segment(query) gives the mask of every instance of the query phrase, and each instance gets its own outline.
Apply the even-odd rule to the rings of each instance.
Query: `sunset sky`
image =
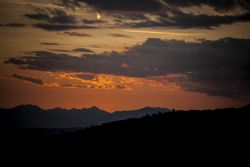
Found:
[[[0,61],[0,107],[11,107],[22,104],[34,104],[46,108],[60,107],[67,108],[79,108],[95,106],[110,111],[135,109],[150,106],[164,107],[180,109],[197,109],[241,106],[250,103],[250,0],[184,0],[180,1],[172,0],[38,0],[0,0],[0,48],[1,52]]]

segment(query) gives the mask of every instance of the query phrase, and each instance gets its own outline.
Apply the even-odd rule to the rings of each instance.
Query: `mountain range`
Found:
[[[44,128],[48,129],[57,128],[81,128],[104,123],[116,121],[123,120],[131,118],[139,118],[148,115],[153,115],[153,114],[169,112],[170,110],[165,108],[151,107],[146,107],[141,109],[128,111],[118,111],[111,113],[105,111],[96,107],[87,108],[79,109],[71,109],[55,108],[46,110],[39,107],[35,105],[21,105],[16,107],[7,109],[0,109],[1,127],[10,128]]]

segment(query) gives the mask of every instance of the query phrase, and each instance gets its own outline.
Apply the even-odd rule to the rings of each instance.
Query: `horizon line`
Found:
[[[74,108],[74,107],[69,108],[65,107],[50,107],[46,108],[42,107],[39,105],[35,104],[31,104],[27,103],[28,104],[21,104],[10,107],[0,107],[0,109],[13,109],[22,106],[34,106],[39,108],[43,110],[48,110],[57,109],[70,110],[74,109],[78,110],[82,109],[82,110],[86,109],[85,110],[89,109],[96,108],[105,112],[112,113],[119,112],[123,112],[139,110],[147,108],[152,108],[167,109],[171,111],[183,111],[200,110],[213,110],[218,109],[235,108],[241,108],[250,105],[250,103],[248,103],[244,105],[239,106],[221,107],[208,108],[200,109],[195,108],[191,109],[178,109],[166,107],[162,107],[150,106],[145,105],[144,107],[141,107],[133,109],[128,109],[120,110],[108,111],[99,107],[94,105],[90,107]]]

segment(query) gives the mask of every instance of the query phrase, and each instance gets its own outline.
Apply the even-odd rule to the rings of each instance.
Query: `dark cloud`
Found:
[[[134,37],[122,34],[118,34],[113,33],[109,34],[109,35],[116,38],[132,38]]]
[[[82,21],[77,20],[75,16],[67,14],[64,10],[60,9],[39,8],[35,9],[33,14],[25,14],[24,16],[30,19],[32,19],[40,22],[33,24],[34,27],[43,29],[49,31],[65,31],[75,29],[86,29],[99,28],[96,26],[93,25],[103,23],[106,21],[98,20],[94,20],[82,19]],[[67,35],[76,36],[80,36],[80,34],[69,32],[64,33]]]
[[[82,3],[107,14],[111,14],[116,20],[116,26],[139,28],[152,27],[190,28],[210,28],[217,27],[223,24],[232,24],[238,22],[250,22],[250,0],[204,0],[185,0],[181,1],[171,0],[110,0],[86,0],[76,1],[79,3],[76,3],[72,0],[66,1],[62,4],[67,4],[81,6]],[[186,14],[182,12],[179,7],[186,7],[201,6],[203,5],[207,5],[212,7],[216,10],[222,13],[226,11],[232,10],[236,8],[240,8],[243,10],[248,11],[247,13],[231,15],[211,15],[199,14],[201,15]],[[84,20],[83,23],[88,24],[95,24],[97,21],[88,20]],[[151,14],[159,18],[153,20],[145,14]],[[138,22],[130,23],[124,22],[124,20],[132,20]],[[172,13],[173,17],[166,14],[166,11]]]
[[[39,44],[46,45],[59,45],[61,44],[50,42],[43,42],[45,43],[41,43]]]
[[[210,74],[215,76],[212,80],[206,79],[200,74],[194,75],[196,74],[188,75],[182,80],[177,81],[176,83],[186,90],[191,91],[203,93],[205,93],[212,96],[220,96],[231,97],[240,99],[250,95],[249,84],[250,84],[249,80],[236,80],[224,81],[222,75],[228,75],[222,72],[216,73],[219,71],[211,71]],[[231,75],[237,74],[241,75],[242,71],[238,73],[233,72],[228,74]],[[215,81],[216,75],[220,75],[219,76]],[[229,76],[232,78],[234,77]]]
[[[89,87],[85,85],[71,84],[60,84],[61,87],[76,88],[89,88]]]
[[[50,51],[60,52],[64,52],[67,53],[72,52],[70,50],[58,49],[50,49]]]
[[[81,0],[81,1],[94,8],[98,10],[105,11],[128,11],[143,12],[151,12],[160,10],[162,8],[162,4],[157,0],[117,0]]]
[[[237,7],[241,7],[241,8],[249,10],[250,8],[250,1],[248,0],[183,0],[179,1],[173,0],[164,0],[166,3],[172,6],[179,7],[190,7],[195,6],[208,5],[212,7],[216,10],[221,11],[229,10],[233,9]]]
[[[6,24],[0,24],[0,27],[15,27],[19,28],[27,26],[25,24],[17,23],[8,23]]]
[[[79,52],[91,53],[95,53],[91,50],[86,48],[77,48],[72,51]]]
[[[199,42],[188,42],[177,40],[162,40],[153,38],[147,40],[141,45],[137,45],[122,53],[113,52],[98,54],[86,54],[80,57],[76,57],[65,54],[59,54],[41,51],[37,52],[33,52],[33,54],[17,58],[12,58],[4,63],[13,64],[23,69],[27,69],[45,71],[82,72],[98,74],[106,74],[121,75],[133,77],[152,77],[165,76],[169,74],[178,74],[177,77],[171,78],[172,81],[178,83],[183,89],[199,92],[206,93],[210,95],[216,95],[236,97],[249,95],[250,89],[246,86],[250,84],[250,59],[249,55],[250,49],[250,40],[246,39],[225,38],[213,41],[207,40],[203,40]],[[130,68],[121,68],[121,64],[127,64]],[[162,80],[170,80],[168,77]],[[179,74],[184,77],[180,78]]]
[[[17,66],[21,65],[20,66],[26,63],[25,61],[21,59],[11,58],[7,61],[4,62],[7,63],[8,65],[8,63],[17,65]]]
[[[186,14],[179,11],[175,12],[173,16],[168,16],[167,14],[163,14],[159,15],[159,19],[156,21],[148,20],[137,23],[127,24],[127,26],[134,27],[134,28],[153,27],[163,27],[182,28],[205,28],[209,29],[215,27],[217,27],[223,24],[232,24],[238,22],[249,22],[250,20],[250,13],[242,14],[243,15],[229,16],[209,16],[204,14],[198,15]]]
[[[105,21],[101,20],[93,19],[95,20],[86,19],[82,19],[82,23],[87,24],[96,24],[107,23]]]
[[[30,19],[36,20],[40,22],[33,25],[34,27],[43,29],[49,31],[64,31],[74,29],[84,29],[97,28],[93,26],[92,26],[77,24],[79,23],[76,18],[75,16],[67,14],[64,10],[58,9],[39,8],[35,10],[36,11],[32,14],[25,14],[24,16]]]
[[[206,5],[213,7],[215,10],[219,11],[223,11],[235,9],[237,7],[248,10],[250,9],[250,1],[248,0],[183,0],[179,1],[175,0],[118,0],[65,0],[61,0],[61,4],[67,7],[73,8],[77,6],[78,7],[82,6],[81,2],[82,3],[86,4],[89,6],[98,10],[107,11],[116,11],[125,12],[129,11],[140,12],[157,12],[161,10],[163,8],[169,7],[173,8],[184,7],[188,7]]]
[[[37,9],[35,13],[31,14],[25,14],[24,16],[30,19],[41,21],[44,21],[50,23],[68,24],[73,24],[77,22],[75,17],[71,15],[68,15],[65,11],[57,9],[49,9],[45,8],[47,9]]]
[[[127,90],[129,88],[125,85],[116,85],[115,88],[118,89],[123,90]]]
[[[135,13],[131,14],[125,14],[127,15],[119,14],[115,14],[112,16],[120,20],[124,20],[127,19],[135,21],[138,20],[148,20],[148,16],[147,18],[144,13]]]
[[[80,1],[78,0],[59,0],[62,2],[58,3],[55,3],[58,5],[66,7],[66,8],[75,9],[75,7],[77,7],[81,6]]]
[[[66,31],[68,32],[59,33],[57,34],[61,34],[71,36],[85,37],[93,37],[91,35],[84,33],[74,32],[70,32]]]
[[[250,0],[215,0],[211,1],[207,0],[203,1],[199,0],[186,0],[182,1],[166,0],[104,0],[82,0],[78,1],[74,0],[61,0],[61,5],[70,8],[88,6],[113,17],[114,19],[112,24],[107,24],[107,21],[95,19],[78,19],[74,16],[67,13],[61,9],[37,8],[33,13],[23,15],[27,18],[40,21],[32,26],[49,31],[64,31],[76,29],[106,28],[128,27],[135,28],[160,27],[169,28],[204,28],[209,29],[226,24],[232,24],[240,22],[250,22]],[[231,10],[237,7],[244,9],[249,12],[232,15],[210,15],[202,14],[198,15],[183,13],[178,7],[185,7],[200,6],[202,5],[208,5],[220,12]],[[154,17],[153,20],[150,15]],[[167,10],[168,14],[165,14]]]
[[[75,77],[86,80],[92,80],[96,78],[96,75],[92,74],[79,74],[75,75]]]
[[[115,52],[99,54],[86,54],[80,57],[77,57],[66,54],[60,54],[44,51],[36,51],[29,54],[32,54],[18,58],[11,58],[4,63],[10,64],[14,64],[18,66],[23,69],[28,69],[44,71],[50,71],[73,72],[81,72],[98,73],[111,74],[113,73],[118,75],[122,74],[126,75],[127,72],[118,70],[121,69],[120,66],[128,58],[119,53]]]
[[[43,29],[49,31],[63,31],[75,29],[95,29],[99,27],[91,26],[82,25],[66,24],[54,24],[38,23],[40,24],[35,24],[34,27]]]
[[[25,81],[30,82],[34,84],[43,85],[44,84],[43,80],[31,77],[23,76],[18,74],[14,74],[10,77],[12,78]]]

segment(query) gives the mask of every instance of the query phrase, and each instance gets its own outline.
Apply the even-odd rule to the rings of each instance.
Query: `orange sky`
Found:
[[[213,96],[205,93],[186,90],[176,83],[170,82],[160,82],[149,77],[139,76],[141,77],[116,75],[116,71],[112,74],[102,73],[97,74],[89,71],[71,72],[35,70],[30,69],[26,70],[22,69],[17,65],[6,64],[5,61],[13,57],[20,58],[30,52],[35,51],[46,51],[61,54],[66,54],[79,58],[83,54],[88,54],[79,52],[73,49],[80,48],[86,48],[97,54],[118,52],[119,53],[126,53],[129,48],[144,44],[147,39],[154,38],[165,40],[171,39],[187,41],[196,41],[199,39],[216,40],[227,37],[250,39],[250,22],[239,22],[220,26],[213,29],[199,28],[187,28],[151,27],[138,28],[122,27],[118,27],[108,28],[114,20],[113,16],[111,12],[100,11],[101,17],[96,18],[97,9],[92,9],[78,8],[74,10],[68,8],[64,8],[50,1],[45,1],[41,2],[34,0],[15,0],[11,2],[5,0],[0,1],[0,24],[3,24],[0,28],[1,37],[0,42],[0,48],[1,52],[0,61],[0,107],[11,107],[22,104],[35,104],[45,108],[61,107],[68,108],[79,108],[96,106],[108,111],[127,110],[141,108],[145,106],[152,106],[173,108],[180,109],[192,109],[219,108],[233,106],[239,106],[247,104],[250,98],[238,98],[226,97],[218,95]],[[101,27],[97,29],[76,29],[61,31],[50,31],[32,26],[37,22],[31,19],[23,17],[25,14],[34,12],[35,7],[40,8],[61,9],[67,13],[73,15],[78,19],[83,19],[102,20],[107,21],[106,25],[97,21],[97,25]],[[207,6],[197,7],[183,8],[183,12],[198,14],[203,12],[209,15],[219,15],[224,16],[228,14],[234,15],[235,11],[229,11],[223,14]],[[29,25],[24,27],[3,26],[14,22]],[[130,69],[129,65],[121,63],[120,67]],[[64,32],[73,32],[81,35],[70,35]],[[78,74],[91,78],[76,78]],[[34,84],[39,80],[43,81],[43,84]],[[27,78],[37,78],[31,81]],[[238,13],[245,13],[239,9]]]
[[[1,79],[1,88],[0,86],[1,96],[0,105],[4,107],[12,107],[19,104],[35,104],[45,108],[52,108],[60,106],[66,108],[80,108],[96,106],[108,111],[127,110],[140,108],[148,106],[166,107],[180,109],[197,109],[218,108],[222,108],[226,106],[240,106],[246,104],[246,102],[237,100],[232,100],[227,98],[208,96],[203,94],[181,91],[150,89],[149,87],[141,88],[132,91],[114,90],[101,90],[91,89],[51,87],[38,86],[36,85],[27,83],[12,79]]]

